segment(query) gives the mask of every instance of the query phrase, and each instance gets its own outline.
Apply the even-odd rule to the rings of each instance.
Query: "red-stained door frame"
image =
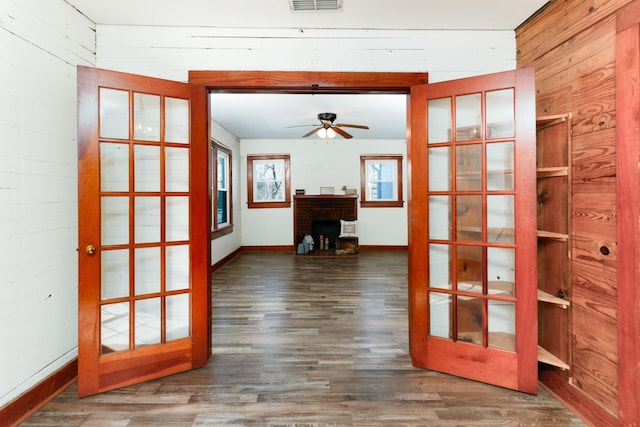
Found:
[[[620,425],[638,425],[640,421],[640,343],[640,193],[640,102],[640,0],[636,0],[617,12],[616,59],[616,115],[617,163],[616,193],[618,262],[617,270],[618,300],[618,383],[619,415]]]

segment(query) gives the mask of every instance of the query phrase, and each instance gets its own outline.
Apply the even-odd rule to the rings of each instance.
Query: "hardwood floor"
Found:
[[[408,353],[407,326],[407,264],[405,251],[370,251],[356,257],[328,258],[296,256],[289,253],[244,253],[217,271],[213,278],[213,328],[214,354],[210,363],[204,368],[82,399],[76,397],[76,387],[72,386],[25,422],[24,426],[363,426],[567,426],[585,424],[542,389],[534,396],[412,367]]]

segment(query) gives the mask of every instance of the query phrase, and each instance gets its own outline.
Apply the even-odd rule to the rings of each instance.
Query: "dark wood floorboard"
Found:
[[[72,386],[25,422],[23,426],[98,426],[102,427],[167,426],[299,426],[572,426],[585,424],[542,389],[534,396],[412,367],[408,353],[407,324],[407,253],[400,251],[373,251],[346,258],[326,258],[295,256],[289,253],[244,253],[217,271],[213,278],[213,326],[214,354],[208,367],[82,399],[76,398],[77,388]]]

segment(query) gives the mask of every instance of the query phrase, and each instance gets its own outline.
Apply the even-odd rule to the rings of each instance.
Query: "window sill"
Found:
[[[216,239],[224,236],[233,232],[233,225],[229,225],[220,228],[211,232],[211,240],[215,240]]]
[[[361,200],[360,206],[363,208],[380,208],[399,207],[403,207],[404,205],[404,201],[365,201]]]

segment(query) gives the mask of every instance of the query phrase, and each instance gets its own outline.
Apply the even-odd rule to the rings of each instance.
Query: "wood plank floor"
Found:
[[[77,388],[72,386],[25,422],[23,426],[306,426],[566,426],[586,425],[541,388],[538,397],[412,367],[408,353],[407,326],[407,253],[400,251],[371,251],[349,258],[324,258],[296,256],[289,253],[244,253],[217,271],[213,278],[213,326],[214,354],[210,363],[204,368],[82,399],[76,398]]]

